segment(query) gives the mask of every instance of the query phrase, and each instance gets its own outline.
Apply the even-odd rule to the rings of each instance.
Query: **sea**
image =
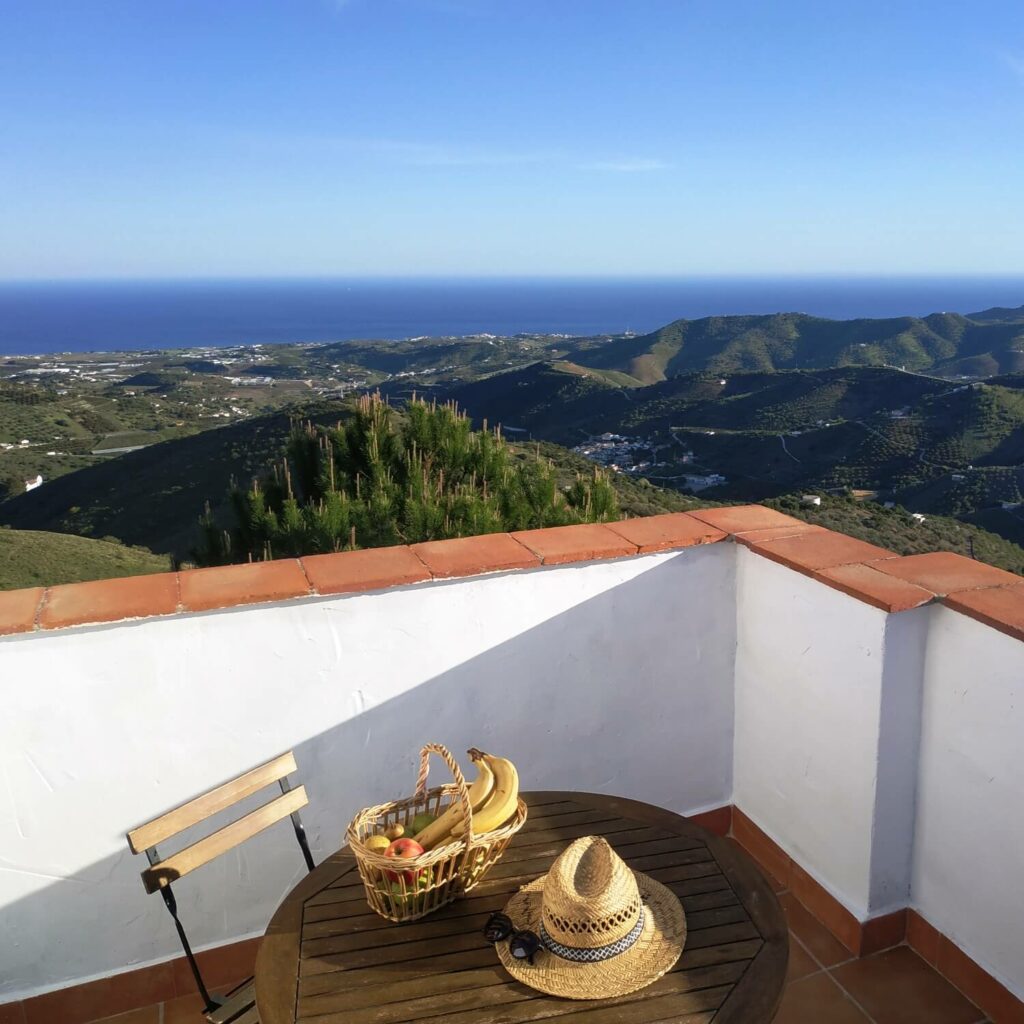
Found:
[[[0,282],[0,355],[232,346],[249,344],[300,343],[492,334],[545,333],[586,336],[631,331],[642,334],[679,318],[789,311],[840,319],[921,315],[942,311],[968,313],[996,306],[1016,307],[1024,303],[1024,276],[1008,277],[852,277],[592,279],[344,279]]]

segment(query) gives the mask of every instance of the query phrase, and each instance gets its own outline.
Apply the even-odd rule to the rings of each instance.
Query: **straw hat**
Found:
[[[618,996],[643,988],[673,968],[682,951],[686,935],[685,915],[678,899],[669,889],[644,874],[631,871],[603,838],[590,836],[577,840],[554,861],[548,874],[523,887],[504,908],[517,931],[530,930],[538,935],[543,945],[530,962],[512,957],[507,941],[496,944],[501,963],[518,980],[547,994],[576,999],[594,999]]]

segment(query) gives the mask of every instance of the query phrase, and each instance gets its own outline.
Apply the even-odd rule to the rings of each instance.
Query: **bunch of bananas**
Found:
[[[473,748],[468,751],[477,769],[477,777],[469,787],[469,798],[472,809],[472,826],[474,835],[481,835],[499,828],[511,819],[517,810],[519,787],[518,773],[513,763],[505,758],[497,757]],[[464,834],[464,815],[462,801],[455,800],[444,813],[415,836],[417,842],[426,850],[458,841]]]

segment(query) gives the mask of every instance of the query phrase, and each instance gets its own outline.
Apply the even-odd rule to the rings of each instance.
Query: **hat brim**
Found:
[[[674,966],[682,953],[687,933],[685,914],[677,897],[666,886],[639,872],[634,873],[645,909],[645,923],[639,938],[628,950],[609,959],[595,963],[582,963],[566,960],[542,947],[534,956],[532,964],[512,956],[508,942],[499,942],[496,947],[501,963],[515,979],[545,994],[580,1000],[610,998],[639,990],[658,979]],[[546,875],[523,887],[507,904],[504,911],[511,919],[516,930],[529,930],[539,934],[543,891]]]

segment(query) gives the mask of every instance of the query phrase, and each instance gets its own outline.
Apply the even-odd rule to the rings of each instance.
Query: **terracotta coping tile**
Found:
[[[932,552],[898,558],[878,568],[882,571],[928,589],[939,595],[945,595],[964,590],[1018,584],[1022,577],[952,552]]]
[[[786,538],[758,542],[749,544],[750,549],[763,556],[799,571],[811,574],[819,570],[846,564],[896,558],[895,553],[830,530],[808,532]]]
[[[742,532],[734,536],[735,541],[748,547],[757,542],[775,540],[817,532],[828,532],[825,527],[800,521],[797,521],[790,525],[772,527]]]
[[[483,573],[535,567],[540,564],[539,559],[507,533],[496,533],[463,538],[419,543],[411,546],[411,550],[427,567],[434,577],[443,578],[474,575]]]
[[[732,506],[692,510],[689,514],[731,535],[757,530],[783,526],[804,525],[803,521],[762,505],[748,505],[744,506]]]
[[[34,630],[36,614],[44,593],[43,588],[31,588],[19,590],[0,591],[0,636]]]
[[[308,577],[317,593],[325,595],[375,590],[432,579],[431,574],[422,561],[405,545],[302,557],[301,561]]]
[[[720,541],[728,537],[725,532],[686,513],[670,513],[661,515],[631,519],[606,524],[609,529],[638,547],[640,553],[699,545]]]
[[[182,608],[189,611],[201,611],[238,605],[280,600],[307,595],[312,591],[298,559],[281,560],[188,570],[179,573]]]
[[[899,612],[918,607],[934,599],[935,595],[930,591],[878,570],[870,565],[854,563],[821,570],[813,575],[816,579],[855,598],[891,613]]]
[[[174,573],[157,574],[60,585],[48,589],[39,619],[42,628],[51,629],[83,624],[115,621],[126,619],[171,614],[178,609],[177,579]]]
[[[638,546],[602,524],[580,524],[575,525],[517,532],[512,534],[515,539],[536,554],[545,565],[561,564],[569,562],[611,558],[638,554]]]
[[[946,606],[1007,634],[1019,640],[1024,640],[1024,580],[1016,585],[958,592],[946,597],[943,602]]]

